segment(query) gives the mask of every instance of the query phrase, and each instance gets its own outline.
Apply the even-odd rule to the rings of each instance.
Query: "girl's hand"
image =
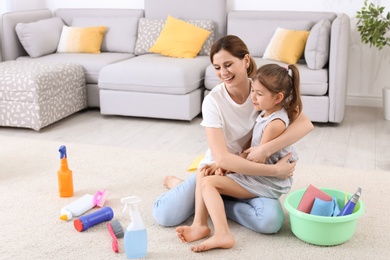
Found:
[[[225,176],[230,173],[231,173],[230,171],[222,169],[223,168],[217,168],[215,172],[215,175],[221,176]]]
[[[209,165],[205,165],[200,169],[201,173],[202,171],[205,177],[206,176],[215,175],[215,174],[218,170],[219,169],[215,164],[211,164]]]
[[[215,164],[211,164],[209,165],[204,165],[200,170],[201,173],[202,171],[204,176],[216,175],[223,176],[230,172],[218,167],[217,168]]]
[[[246,158],[251,161],[259,163],[265,163],[265,162],[267,158],[266,153],[267,152],[263,150],[261,145],[256,147],[251,147],[244,151],[244,153],[247,153],[247,157]]]
[[[203,165],[205,166],[201,167],[200,172],[203,173],[204,177],[205,176],[213,175],[215,170],[213,166],[214,165]]]
[[[283,180],[284,179],[286,179],[292,176],[295,169],[296,163],[295,161],[290,163],[289,160],[292,155],[290,152],[289,154],[284,157],[278,161],[275,165],[277,168],[277,175],[274,177],[276,177]]]

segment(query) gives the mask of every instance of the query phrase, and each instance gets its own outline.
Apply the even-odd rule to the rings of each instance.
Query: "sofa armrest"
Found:
[[[350,18],[345,14],[339,14],[332,24],[330,42],[329,65],[329,87],[328,91],[329,101],[329,122],[339,123],[343,120],[344,116],[347,89],[348,71],[348,67],[350,35]]]
[[[12,12],[3,14],[0,23],[0,42],[2,57],[2,61],[13,60],[21,56],[26,56],[27,54],[20,42],[15,30],[16,25],[19,23],[26,23],[38,21],[43,19],[47,19],[53,17],[51,10],[47,9],[42,9],[40,10],[28,11]]]

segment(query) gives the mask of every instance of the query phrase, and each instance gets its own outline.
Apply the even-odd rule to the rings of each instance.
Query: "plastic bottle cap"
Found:
[[[68,210],[65,208],[62,209],[60,215],[61,213],[60,219],[63,220],[67,221],[72,219],[73,217],[72,213]]]
[[[83,225],[82,221],[79,219],[75,219],[74,222],[74,226],[77,231],[82,232],[84,228]]]
[[[65,214],[61,215],[60,218],[62,220],[66,220],[64,221],[68,220],[68,216]]]

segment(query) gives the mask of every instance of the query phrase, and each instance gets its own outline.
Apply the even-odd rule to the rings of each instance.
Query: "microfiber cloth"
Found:
[[[313,204],[316,198],[318,198],[324,201],[332,201],[332,197],[327,194],[314,186],[313,185],[309,185],[309,186],[302,197],[302,198],[297,208],[300,211],[310,214],[311,210],[312,210]]]
[[[337,216],[340,211],[338,205],[337,200],[334,196],[332,199],[332,201],[326,201],[322,200],[319,198],[315,198],[310,214],[320,216]]]
[[[203,154],[201,155],[194,159],[194,160],[188,168],[187,171],[191,171],[189,172],[195,171],[197,170],[199,165],[200,161],[204,158],[205,154]]]

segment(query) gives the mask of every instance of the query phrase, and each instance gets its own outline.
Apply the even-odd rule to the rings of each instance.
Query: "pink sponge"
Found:
[[[332,201],[332,197],[327,194],[319,189],[312,185],[309,185],[309,186],[302,197],[302,198],[297,208],[300,211],[310,214],[313,205],[316,197],[324,201]]]

